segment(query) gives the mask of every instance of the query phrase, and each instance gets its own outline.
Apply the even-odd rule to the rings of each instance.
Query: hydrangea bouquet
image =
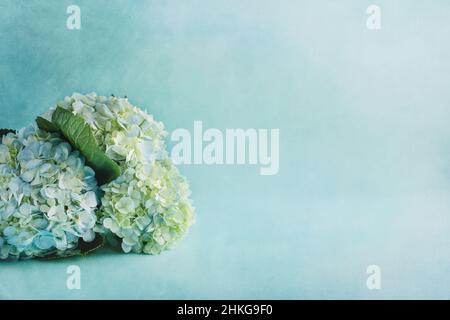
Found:
[[[187,181],[180,174],[167,153],[164,142],[166,133],[162,124],[140,109],[131,105],[126,98],[98,96],[94,93],[83,95],[74,93],[71,97],[67,97],[36,120],[37,125],[27,127],[16,132],[4,132],[0,146],[0,259],[55,255],[66,255],[92,248],[85,245],[95,239],[107,239],[109,243],[119,246],[125,252],[156,254],[172,247],[187,231],[194,219],[194,210],[189,199],[190,192]]]

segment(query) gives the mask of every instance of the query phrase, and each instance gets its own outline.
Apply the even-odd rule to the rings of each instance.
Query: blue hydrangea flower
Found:
[[[89,241],[93,240],[95,235],[93,230],[96,223],[95,211],[97,206],[97,186],[93,170],[85,165],[83,157],[56,134],[42,131],[32,125],[19,130],[17,134],[9,133],[2,137],[0,148],[0,259],[13,259],[43,256],[49,253],[60,253],[76,248],[79,238]]]
[[[98,96],[94,93],[83,95],[75,92],[71,97],[67,97],[62,101],[58,102],[57,106],[70,110],[83,117],[91,127],[98,143],[110,158],[114,160],[121,166],[122,176],[100,188],[103,192],[100,208],[97,212],[98,220],[96,231],[118,240],[124,252],[131,252],[157,254],[163,250],[171,248],[188,230],[194,220],[194,210],[189,199],[190,192],[188,182],[180,174],[168,155],[164,141],[166,134],[162,123],[154,120],[152,116],[129,103],[128,99],[122,98]],[[43,117],[50,119],[56,105]]]

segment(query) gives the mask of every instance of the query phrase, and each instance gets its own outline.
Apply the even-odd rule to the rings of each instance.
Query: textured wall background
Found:
[[[180,166],[192,186],[198,221],[186,239],[174,250],[158,256],[124,255],[105,250],[91,257],[47,262],[0,263],[0,298],[450,298],[449,274],[450,266],[450,42],[450,5],[448,1],[377,0],[382,12],[382,29],[376,32],[366,29],[366,9],[372,1],[179,0],[128,1],[0,0],[0,127],[22,128],[59,99],[76,91],[129,96],[131,102],[147,109],[170,130],[181,127],[192,130],[193,120],[202,120],[205,127],[226,128],[280,128],[280,174],[260,177],[257,166]],[[382,268],[382,290],[371,291],[366,288],[366,266],[375,264]],[[81,266],[82,290],[66,289],[66,267],[72,264]],[[66,7],[72,3],[81,6],[81,30],[66,29]]]

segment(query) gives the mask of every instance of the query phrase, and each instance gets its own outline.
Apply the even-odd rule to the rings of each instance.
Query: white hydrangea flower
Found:
[[[42,131],[33,126],[27,126],[16,133],[9,133],[3,137],[0,146],[0,259],[13,259],[37,256],[43,256],[49,253],[59,253],[76,248],[79,238],[83,238],[87,243],[93,239],[96,217],[95,212],[97,205],[97,186],[93,170],[84,164],[84,160],[77,151],[73,151],[70,145],[57,135]]]
[[[99,145],[111,159],[115,160],[121,167],[123,173],[119,178],[101,187],[103,194],[101,199],[102,207],[97,211],[98,221],[96,231],[109,235],[113,234],[118,239],[124,252],[131,252],[157,254],[163,250],[171,248],[187,231],[194,219],[194,210],[189,199],[190,192],[188,183],[180,174],[172,162],[165,148],[164,140],[167,134],[164,130],[163,124],[154,120],[152,116],[129,103],[128,99],[122,98],[98,96],[94,93],[83,95],[75,92],[71,97],[67,97],[51,109],[44,117],[50,120],[52,113],[57,106],[70,110],[83,117],[91,127]]]

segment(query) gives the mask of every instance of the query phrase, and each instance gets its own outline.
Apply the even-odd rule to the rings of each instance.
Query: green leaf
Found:
[[[15,133],[16,131],[12,129],[2,129],[4,128],[0,129],[0,138],[9,133]]]
[[[86,255],[98,249],[103,246],[105,242],[104,237],[98,234],[97,233],[94,240],[90,242],[86,242],[81,239],[78,245],[77,249],[79,249],[81,255]]]
[[[51,260],[64,258],[78,256],[85,256],[93,251],[98,249],[103,246],[105,242],[104,238],[101,235],[97,234],[94,240],[90,242],[86,242],[80,238],[77,248],[73,250],[59,252],[55,250],[43,256],[37,257],[38,259],[43,260]]]
[[[57,126],[56,126],[50,121],[42,117],[38,116],[36,119],[36,123],[37,123],[39,129],[50,132],[58,132],[59,130]]]
[[[98,146],[94,136],[89,126],[82,117],[75,115],[70,111],[59,107],[57,107],[52,116],[52,122],[75,149],[77,149],[86,159],[87,165],[91,167],[95,172],[97,181],[101,185],[108,183],[120,176],[121,172],[119,165],[108,157]]]

